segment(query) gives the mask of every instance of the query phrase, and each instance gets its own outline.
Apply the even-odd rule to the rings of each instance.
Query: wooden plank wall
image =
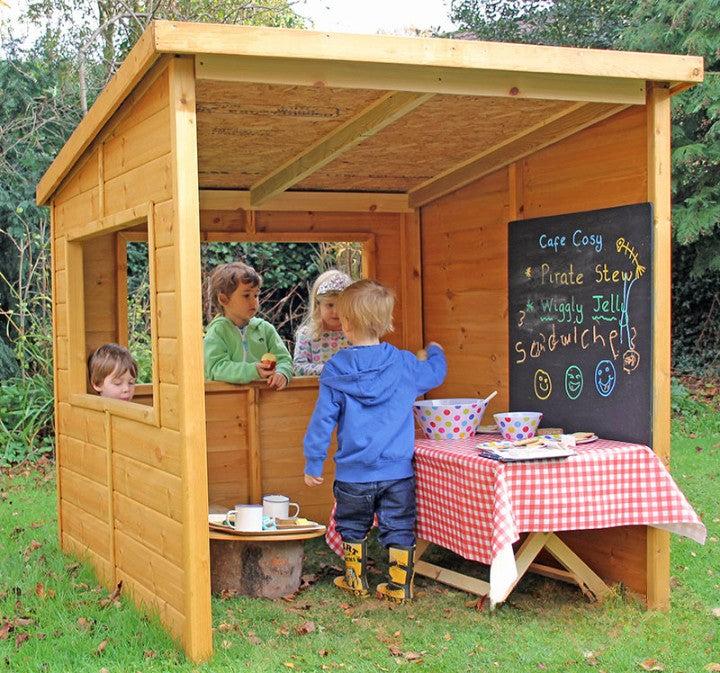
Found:
[[[186,624],[184,586],[182,441],[178,417],[177,320],[179,298],[175,293],[174,233],[176,213],[172,195],[169,86],[167,70],[158,69],[150,74],[118,112],[57,193],[53,205],[54,268],[59,525],[62,548],[89,561],[109,588],[122,579],[124,591],[158,614],[176,637],[184,638]],[[160,344],[156,367],[158,398],[139,395],[135,403],[106,404],[84,390],[84,358],[100,343],[120,340],[120,321],[114,307],[117,288],[116,235],[107,234],[67,243],[81,231],[102,230],[103,222],[138,206],[148,209],[156,312],[154,339]],[[148,412],[147,403],[154,404],[154,412]]]
[[[242,386],[212,382],[206,383],[206,425],[207,431],[209,496],[210,504],[230,509],[236,504],[253,502],[260,503],[263,494],[282,493],[301,506],[301,516],[324,523],[328,521],[333,502],[332,489],[335,443],[330,448],[324,472],[325,482],[321,487],[309,488],[304,483],[304,462],[302,441],[317,398],[317,377],[298,377],[283,391],[272,391],[261,383]]]
[[[492,414],[505,410],[508,404],[507,257],[507,221],[515,219],[532,218],[647,201],[646,114],[644,108],[630,109],[424,207],[421,214],[423,274],[423,321],[426,338],[438,341],[445,347],[449,365],[447,380],[437,393],[449,397],[486,395],[496,389],[500,392],[485,413],[484,421],[492,423]],[[644,596],[646,592],[646,528],[631,528],[632,534],[614,529],[587,534],[571,533],[561,535],[604,578],[621,582]]]

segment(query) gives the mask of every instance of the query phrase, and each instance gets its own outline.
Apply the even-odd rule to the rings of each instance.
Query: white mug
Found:
[[[277,494],[272,494],[263,496],[263,514],[275,518],[294,518],[298,516],[300,508],[298,504],[290,501],[288,496]],[[290,515],[290,506],[295,506],[295,512]]]
[[[225,522],[233,526],[236,531],[253,532],[262,531],[262,527],[263,507],[260,505],[246,504],[237,504],[234,509],[229,511],[226,516]]]

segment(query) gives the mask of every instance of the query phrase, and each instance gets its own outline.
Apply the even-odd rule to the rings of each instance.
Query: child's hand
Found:
[[[321,476],[319,477],[312,476],[304,473],[304,480],[306,485],[310,487],[321,485],[325,479]]]
[[[258,373],[262,379],[267,379],[271,377],[275,373],[275,369],[272,365],[268,363],[259,362],[255,363]]]
[[[281,390],[286,387],[288,382],[285,376],[278,372],[273,372],[267,379],[269,387],[277,390]]]

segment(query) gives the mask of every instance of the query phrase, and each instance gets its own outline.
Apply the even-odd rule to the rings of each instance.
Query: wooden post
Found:
[[[202,314],[199,222],[198,171],[195,100],[194,61],[192,57],[172,58],[169,69],[171,142],[172,148],[172,174],[176,224],[173,228],[173,245],[175,254],[178,381],[178,408],[180,436],[184,438],[181,448],[183,491],[183,578],[185,629],[183,642],[187,655],[196,663],[212,656],[212,621],[210,601],[210,567],[209,558],[206,439],[205,432],[204,385],[201,319]]]
[[[653,305],[653,343],[652,384],[653,390],[652,449],[668,465],[670,456],[670,418],[671,414],[670,393],[671,356],[671,110],[669,85],[653,84],[648,91],[647,110],[648,200],[654,204]],[[670,550],[668,532],[653,528],[647,528],[647,607],[658,609],[669,609]]]

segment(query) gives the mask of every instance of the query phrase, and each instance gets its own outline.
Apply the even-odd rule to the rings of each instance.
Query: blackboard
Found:
[[[644,203],[620,207],[510,222],[508,235],[510,391],[510,411],[543,411],[542,426],[563,428],[566,432],[591,431],[602,437],[652,445],[652,204]]]

